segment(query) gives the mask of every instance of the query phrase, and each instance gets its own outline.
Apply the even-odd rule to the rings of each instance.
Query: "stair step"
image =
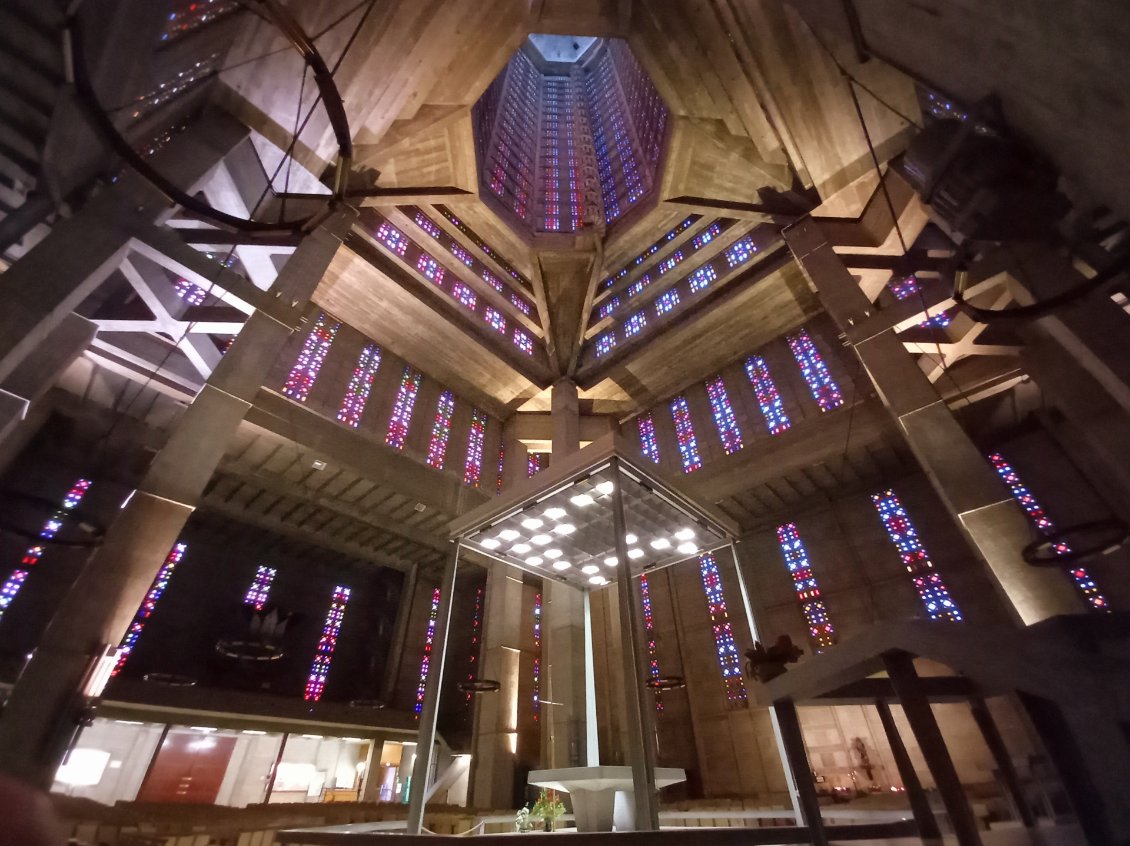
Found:
[[[18,100],[23,107],[43,115],[46,120],[50,119],[58,93],[60,85],[38,71],[20,62],[17,57],[11,56],[0,46],[0,95],[6,100]]]
[[[39,168],[37,160],[26,156],[18,149],[12,149],[6,142],[4,125],[0,125],[0,174],[5,177],[8,184],[15,189],[30,192],[36,185]]]
[[[38,110],[30,108],[17,98],[3,96],[4,91],[0,90],[0,125],[7,125],[26,139],[37,150],[42,149],[50,128],[50,118]]]
[[[47,38],[34,26],[5,6],[0,6],[0,47],[9,57],[38,72],[57,85],[63,81],[64,72],[61,35],[53,38]]]
[[[57,40],[58,36],[65,24],[65,4],[52,0],[5,0],[5,6],[12,14],[17,16],[29,27],[35,30],[45,40]]]

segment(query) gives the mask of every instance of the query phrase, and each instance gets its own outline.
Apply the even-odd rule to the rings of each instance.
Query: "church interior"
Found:
[[[1112,2],[913,0],[7,0],[0,12],[0,544],[0,796],[32,796],[22,843],[187,846],[420,842],[442,836],[628,838],[634,843],[1130,844],[1130,166],[1130,9]]]

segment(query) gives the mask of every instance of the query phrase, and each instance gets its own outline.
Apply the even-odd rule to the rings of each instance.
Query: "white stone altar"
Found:
[[[557,790],[569,794],[572,801],[577,832],[620,831],[635,831],[634,787],[631,766],[592,766],[562,768],[530,771],[527,781],[528,785]],[[677,768],[655,768],[655,787],[660,788],[686,781],[685,770]]]

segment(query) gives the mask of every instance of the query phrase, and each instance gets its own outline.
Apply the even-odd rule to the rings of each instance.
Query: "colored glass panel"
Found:
[[[668,313],[680,304],[680,299],[677,290],[671,289],[664,293],[656,300],[655,307],[657,316],[661,316]]]
[[[710,552],[700,556],[700,570],[717,653],[717,657],[727,698],[733,707],[743,705],[749,700],[741,670],[740,660],[727,610],[721,576],[715,557]]]
[[[897,549],[930,618],[937,620],[962,621],[961,613],[919,539],[915,529],[900,501],[891,489],[871,497],[890,539]]]
[[[474,408],[468,437],[468,441],[464,472],[464,483],[476,488],[480,486],[483,456],[483,448],[487,418],[484,412]]]
[[[648,580],[646,576],[641,574],[639,579],[643,617],[648,654],[648,675],[652,681],[657,682],[661,676],[657,654],[656,638],[655,634],[653,612]],[[654,694],[656,710],[663,711],[662,695],[656,687]]]
[[[608,332],[600,335],[596,341],[596,353],[598,357],[603,357],[612,351],[616,345],[616,336],[615,332]]]
[[[533,710],[534,720],[538,722],[540,715],[540,704],[541,656],[542,610],[542,594],[536,593],[534,601],[533,618],[533,664],[532,669],[533,691]]]
[[[824,413],[839,407],[843,404],[843,398],[839,388],[831,376],[825,363],[806,329],[801,329],[797,334],[788,336],[787,341],[803,377],[819,407]]]
[[[301,351],[282,388],[282,393],[300,402],[305,402],[315,382],[326,357],[340,327],[340,323],[331,322],[323,312],[318,317],[312,330],[305,340]]]
[[[423,276],[442,288],[445,271],[434,258],[427,254],[421,253],[417,260],[416,267]]]
[[[660,456],[658,444],[653,419],[650,413],[638,417],[638,427],[641,449],[644,455],[652,461],[658,464]]]
[[[789,428],[791,423],[784,409],[782,401],[764,359],[756,355],[750,357],[745,363],[746,372],[753,387],[760,408],[767,424],[770,434],[780,434]]]
[[[777,527],[777,537],[787,567],[792,577],[795,591],[809,629],[809,633],[816,645],[818,651],[833,645],[835,641],[835,633],[824,604],[818,583],[812,571],[807,552],[795,524],[789,523]]]
[[[714,419],[725,453],[729,455],[742,449],[742,437],[722,378],[718,376],[706,383],[706,388]]]
[[[484,319],[493,330],[505,335],[507,330],[507,324],[504,315],[499,311],[487,305],[484,310]]]
[[[403,257],[409,244],[409,239],[398,229],[390,223],[386,221],[380,224],[375,237],[391,251],[397,255]]]
[[[682,459],[682,468],[684,473],[690,473],[702,467],[702,461],[699,452],[688,405],[686,399],[680,396],[674,399],[670,406],[676,432],[677,443]]]
[[[532,355],[534,350],[533,340],[529,335],[521,329],[515,328],[512,335],[512,340],[514,344],[521,351],[527,355]]]
[[[140,606],[119,646],[117,661],[111,675],[118,675],[133,652],[148,621],[165,591],[177,565],[181,562],[188,546],[183,543],[176,543],[164,561]]]
[[[712,264],[707,264],[694,271],[688,278],[689,289],[692,293],[696,293],[711,285],[709,284],[717,279],[717,274]]]
[[[443,469],[446,451],[451,431],[451,424],[454,407],[454,397],[450,391],[444,391],[439,398],[426,460],[429,465],[436,469]]]
[[[422,711],[426,690],[426,685],[430,669],[441,595],[439,587],[433,589],[430,607],[418,680],[414,710],[417,720]]]
[[[751,238],[747,236],[739,240],[727,248],[724,254],[727,262],[730,268],[736,267],[750,260],[757,249]]]
[[[343,402],[337,414],[338,420],[356,429],[359,424],[381,362],[381,350],[374,345],[367,345],[362,351],[351,376]]]
[[[323,695],[332,659],[337,643],[346,608],[351,594],[350,587],[335,586],[330,606],[325,619],[321,636],[317,645],[312,666],[305,688],[304,699],[308,701],[318,701]]]
[[[417,395],[422,381],[422,375],[410,367],[406,367],[398,390],[385,441],[388,445],[398,449],[403,449],[405,445]]]
[[[270,590],[277,573],[275,568],[259,565],[252,581],[244,597],[243,604],[262,611],[266,605]]]
[[[625,338],[636,335],[646,327],[646,315],[642,310],[630,316],[625,322],[623,326],[624,334]]]

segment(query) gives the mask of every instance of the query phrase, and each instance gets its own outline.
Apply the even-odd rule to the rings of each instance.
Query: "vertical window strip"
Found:
[[[329,610],[325,619],[322,634],[317,645],[312,667],[306,684],[304,698],[308,701],[319,701],[324,691],[332,659],[337,643],[346,608],[351,594],[351,589],[343,586],[335,586]]]
[[[997,452],[988,456],[990,462],[1017,502],[1025,512],[1038,531],[1046,537],[1055,534],[1056,526],[1036,498],[1023,483],[1014,469],[1001,453]],[[1109,602],[1085,568],[1072,564],[1067,570],[1089,609],[1108,613],[1113,610]],[[1070,545],[1065,542],[1060,542],[1053,547],[1057,555],[1071,553]]]
[[[547,455],[543,453],[530,452],[528,456],[527,468],[528,472],[528,477],[532,477],[543,470],[547,465]]]
[[[638,420],[638,427],[641,449],[644,455],[658,465],[660,458],[659,448],[652,415],[648,413],[640,416]]]
[[[381,363],[381,351],[376,345],[367,345],[362,351],[352,373],[347,389],[337,416],[338,420],[354,428],[358,427],[370,394],[372,386]]]
[[[468,664],[467,682],[476,682],[478,675],[478,664],[482,626],[482,617],[485,589],[479,586],[476,590],[472,618]],[[475,693],[469,689],[465,695],[465,704],[470,705],[473,701]]]
[[[114,677],[119,674],[133,652],[148,621],[165,591],[177,565],[181,562],[188,546],[183,543],[176,543],[164,561],[119,646],[117,663],[111,673]]]
[[[770,434],[775,435],[780,434],[788,429],[791,423],[784,409],[781,397],[770,374],[767,364],[761,356],[751,356],[745,363],[746,373],[753,387],[759,407],[765,419]]]
[[[271,587],[277,574],[277,569],[261,565],[257,569],[252,581],[244,597],[243,604],[251,607],[258,611],[263,610],[267,603]]]
[[[717,652],[717,657],[728,702],[734,707],[744,706],[749,699],[742,675],[739,656],[734,639],[732,625],[729,620],[719,568],[713,554],[707,553],[700,556],[700,571]]]
[[[478,409],[473,409],[472,421],[468,436],[468,442],[464,473],[464,484],[477,488],[480,484],[483,458],[483,446],[487,421],[486,414]]]
[[[649,676],[653,682],[658,682],[661,676],[657,654],[652,604],[647,576],[641,574],[639,581],[640,586],[644,625],[649,659],[648,670]],[[663,711],[662,695],[657,687],[654,692],[656,711]]]
[[[422,375],[406,365],[394,405],[385,442],[396,449],[404,449],[406,442],[416,399],[422,380]]]
[[[417,719],[422,712],[426,689],[426,685],[430,669],[436,626],[440,602],[440,589],[437,587],[433,589],[424,643],[423,654],[420,667],[414,711]]]
[[[537,592],[534,599],[533,619],[533,665],[532,669],[533,689],[533,717],[536,722],[540,717],[540,690],[541,668],[542,594]]]
[[[451,425],[454,408],[454,397],[450,391],[444,391],[438,401],[426,460],[429,466],[440,470],[444,467],[446,451],[451,431]]]
[[[725,453],[729,455],[741,450],[743,446],[741,433],[722,378],[718,376],[706,383],[706,388],[712,411],[713,416]]]
[[[777,527],[777,538],[787,567],[792,577],[794,588],[808,627],[809,633],[819,652],[835,644],[835,632],[826,609],[818,583],[812,571],[807,552],[794,522]]]
[[[930,618],[936,620],[959,621],[963,619],[957,604],[951,598],[948,590],[920,541],[914,526],[898,498],[892,490],[886,490],[871,497],[890,539],[897,549]]]
[[[340,323],[330,321],[325,313],[320,313],[312,330],[305,340],[301,351],[282,388],[283,394],[300,402],[305,402],[316,380],[321,367],[340,327]]]
[[[670,408],[676,432],[677,443],[682,459],[682,469],[684,473],[690,473],[702,468],[702,461],[699,453],[688,404],[685,397],[680,396],[675,398],[671,403]]]
[[[11,572],[0,589],[0,619],[14,600],[28,577],[31,568],[38,564],[46,550],[46,544],[34,544],[24,551],[19,567]],[[69,515],[80,503],[92,485],[92,480],[79,478],[72,485],[64,496],[59,508],[50,515],[40,529],[39,538],[46,540],[52,540],[63,526]]]
[[[787,341],[803,377],[822,412],[827,412],[843,405],[843,399],[840,389],[832,378],[824,361],[806,329],[801,329],[798,333],[787,337]]]

